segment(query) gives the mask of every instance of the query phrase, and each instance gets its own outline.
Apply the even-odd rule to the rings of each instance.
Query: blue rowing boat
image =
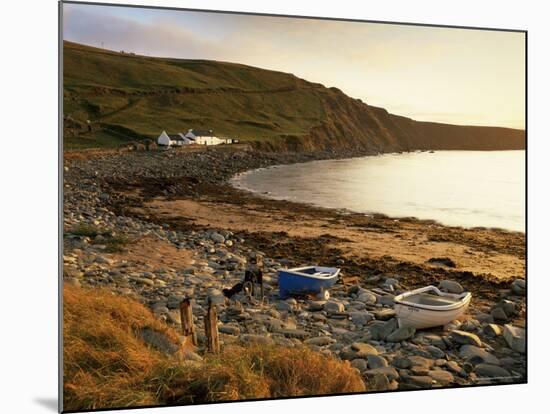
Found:
[[[305,267],[288,269],[278,269],[279,287],[279,296],[284,299],[294,294],[300,295],[309,294],[314,294],[327,300],[329,296],[329,288],[335,284],[338,278],[340,272],[339,268],[315,266],[309,266]]]

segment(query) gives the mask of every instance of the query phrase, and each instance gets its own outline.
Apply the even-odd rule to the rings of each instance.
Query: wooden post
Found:
[[[260,277],[260,287],[261,301],[263,301],[264,297],[264,292],[263,277],[263,273]]]
[[[183,334],[186,338],[191,337],[192,342],[195,347],[198,343],[193,319],[192,308],[191,303],[189,298],[185,298],[180,304],[180,314],[182,329]]]
[[[207,351],[214,353],[218,353],[220,349],[218,332],[217,319],[217,313],[216,308],[209,300],[207,314],[205,320],[205,330],[207,341]]]

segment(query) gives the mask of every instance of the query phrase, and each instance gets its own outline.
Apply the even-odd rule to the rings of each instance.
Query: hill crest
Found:
[[[212,129],[219,135],[233,137],[265,150],[283,151],[288,150],[297,151],[355,149],[363,151],[384,152],[431,149],[498,150],[525,148],[525,131],[507,128],[453,125],[433,122],[426,122],[388,113],[385,109],[369,105],[346,95],[339,89],[307,81],[289,73],[268,70],[230,62],[149,57],[97,48],[64,41],[64,138],[66,148],[103,147],[116,146],[132,140],[155,139],[163,129],[172,132],[183,131],[189,128]]]

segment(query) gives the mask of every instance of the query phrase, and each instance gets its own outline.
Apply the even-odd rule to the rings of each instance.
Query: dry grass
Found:
[[[304,348],[268,347],[262,346],[246,347],[234,346],[225,348],[220,355],[207,355],[203,362],[182,362],[179,353],[172,355],[162,353],[148,346],[137,334],[141,329],[148,328],[162,333],[173,343],[178,343],[176,332],[154,318],[148,309],[133,300],[115,296],[108,292],[96,289],[83,289],[66,286],[64,292],[64,410],[78,410],[150,405],[181,404],[308,395],[318,395],[364,391],[365,386],[359,374],[348,363],[324,356]]]
[[[177,338],[174,333],[154,318],[148,309],[133,300],[114,296],[107,291],[80,289],[65,285],[64,292],[64,395],[65,409],[91,409],[103,407],[117,407],[133,405],[157,404],[155,390],[147,385],[152,383],[151,373],[166,360],[166,356],[148,347],[135,333],[140,329],[149,328],[165,333],[176,342]]]
[[[226,348],[220,356],[208,356],[205,366],[182,370],[176,367],[169,371],[171,379],[167,388],[162,391],[162,399],[169,403],[197,403],[211,401],[246,400],[246,399],[320,395],[357,392],[366,391],[365,385],[359,374],[351,367],[347,361],[343,362],[312,351],[305,347],[289,348],[278,346],[264,346],[256,345],[251,347],[234,346]]]

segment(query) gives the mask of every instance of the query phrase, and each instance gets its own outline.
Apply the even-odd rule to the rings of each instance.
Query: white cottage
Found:
[[[190,144],[195,142],[192,139],[185,136],[181,133],[174,135],[168,135],[164,130],[157,140],[157,144],[164,146],[180,146]]]
[[[185,137],[193,140],[195,144],[204,145],[218,145],[223,143],[227,143],[225,139],[221,139],[215,136],[212,130],[204,131],[206,130],[189,129],[185,136]]]
[[[189,129],[186,134],[180,133],[173,135],[169,135],[163,130],[157,140],[157,144],[164,146],[180,146],[192,144],[203,145],[209,145],[230,144],[237,141],[229,138],[220,138],[215,136],[212,130],[205,130]]]
[[[195,144],[195,142],[194,138],[185,136],[183,133],[179,133],[177,134],[179,142],[183,143],[180,145],[184,145]]]

